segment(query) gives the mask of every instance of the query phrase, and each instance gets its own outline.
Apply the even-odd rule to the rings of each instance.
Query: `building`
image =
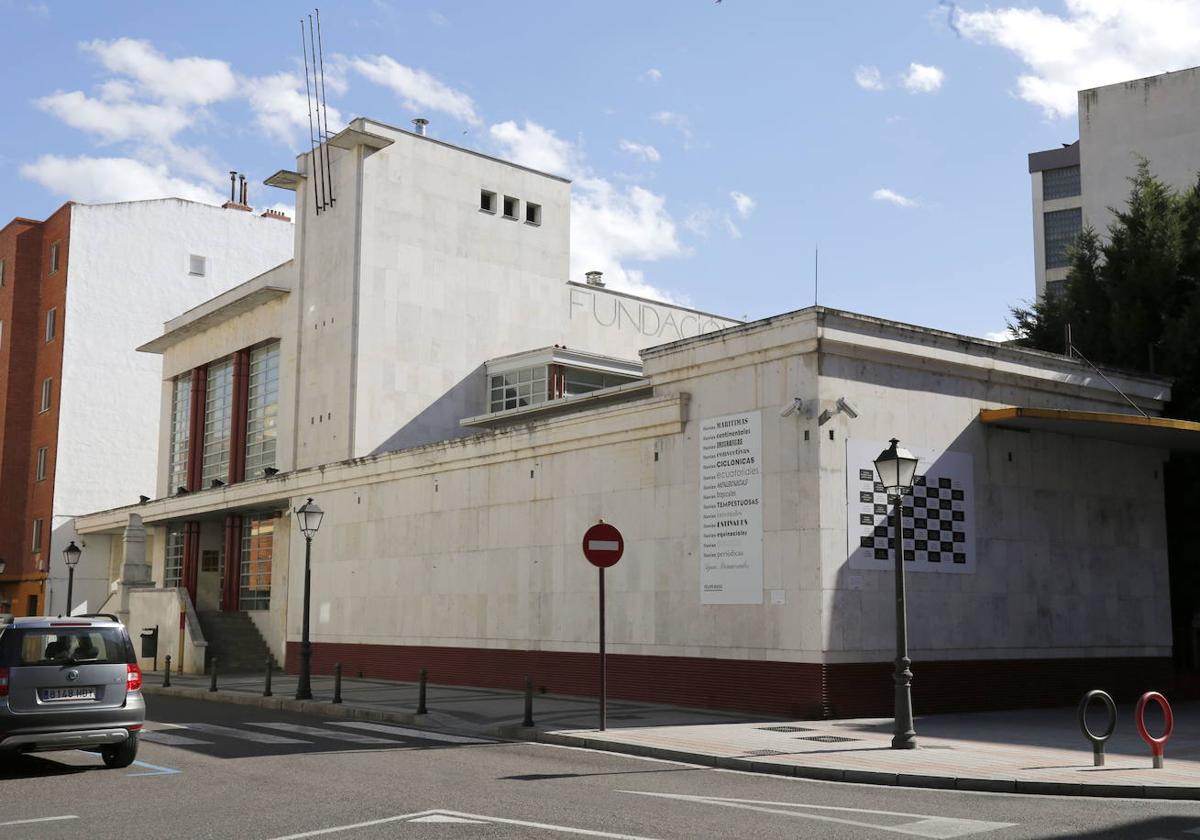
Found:
[[[97,205],[67,203],[44,221],[17,218],[0,229],[0,499],[0,613],[31,614],[66,611],[66,571],[60,552],[75,536],[70,523],[78,513],[122,503],[154,493],[157,458],[151,441],[157,440],[160,371],[155,361],[135,352],[133,345],[160,332],[164,320],[291,256],[293,232],[286,220],[256,216],[242,203],[219,208],[176,198]],[[94,609],[106,598],[111,580],[108,567],[92,567],[86,555],[75,574],[75,606],[85,603]]]
[[[872,474],[872,461],[894,436],[923,459],[900,539],[908,561],[910,633],[918,711],[1074,701],[1079,686],[1130,690],[1169,673],[1172,647],[1161,470],[1171,449],[1196,449],[1200,425],[1131,415],[1125,398],[1078,360],[818,307],[745,324],[567,279],[568,184],[555,178],[372,121],[357,120],[331,140],[333,204],[314,202],[310,156],[271,180],[297,190],[296,258],[175,318],[143,350],[163,355],[159,489],[154,500],[81,516],[74,527],[113,568],[112,609],[136,628],[159,626],[163,649],[197,672],[223,633],[215,612],[244,614],[275,658],[296,670],[306,552],[292,512],[310,496],[326,511],[312,548],[314,668],[409,680],[424,666],[436,682],[518,687],[526,673],[549,692],[595,692],[596,576],[579,551],[583,531],[602,517],[623,531],[626,557],[608,573],[610,685],[613,696],[792,715],[875,715],[890,707],[894,627],[888,501]],[[1160,414],[1171,392],[1162,379],[1110,371],[1107,376],[1149,415]]]
[[[1084,228],[1090,226],[1103,236],[1113,218],[1111,208],[1123,208],[1129,196],[1129,178],[1134,175],[1140,157],[1149,161],[1152,173],[1179,190],[1192,186],[1200,172],[1200,67],[1079,91],[1078,96],[1079,139],[1070,146],[1029,154],[1033,204],[1036,294],[1039,298],[1067,276],[1066,249]]]

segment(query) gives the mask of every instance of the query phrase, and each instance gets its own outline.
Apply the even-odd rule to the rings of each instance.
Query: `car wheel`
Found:
[[[128,767],[136,758],[138,747],[138,740],[136,734],[131,734],[126,740],[118,744],[107,746],[101,748],[101,756],[106,768],[121,768]]]

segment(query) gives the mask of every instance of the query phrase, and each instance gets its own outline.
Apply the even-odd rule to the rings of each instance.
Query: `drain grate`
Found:
[[[820,735],[816,736],[803,736],[798,739],[826,743],[849,742],[855,741],[859,739],[829,735]]]
[[[812,729],[803,727],[793,726],[768,726],[756,728],[760,731],[785,732],[798,732],[813,731]]]
[[[782,751],[764,749],[762,750],[756,750],[750,751],[744,754],[745,757],[761,757],[787,755]]]

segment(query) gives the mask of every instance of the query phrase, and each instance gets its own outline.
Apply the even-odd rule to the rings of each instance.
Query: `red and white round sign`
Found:
[[[587,530],[583,538],[582,547],[586,559],[593,565],[600,568],[606,568],[615,565],[622,556],[624,547],[623,538],[618,529],[611,525],[601,521]]]

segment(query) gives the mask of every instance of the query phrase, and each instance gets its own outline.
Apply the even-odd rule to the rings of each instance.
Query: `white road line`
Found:
[[[133,762],[134,766],[149,768],[150,772],[127,773],[126,775],[130,777],[134,777],[164,775],[169,775],[182,773],[180,769],[162,767],[138,760]]]
[[[488,824],[486,821],[449,816],[441,814],[432,814],[428,816],[411,818],[408,822],[417,823],[436,823],[469,824],[484,825]]]
[[[264,733],[207,723],[189,723],[184,725],[189,729],[209,734],[266,744],[309,744],[313,742]]]
[[[294,840],[402,821],[425,822],[425,818],[433,816],[444,816],[488,823],[511,825],[555,831],[562,833],[603,838],[610,840],[654,840],[654,838],[575,828],[557,825],[510,819],[439,809],[435,809],[357,823],[337,826],[273,838],[271,840]]]
[[[269,728],[292,733],[357,744],[396,745],[400,742],[394,739],[388,739],[354,733],[341,732],[317,727],[279,722],[247,722],[247,725]]]
[[[78,815],[65,815],[61,816],[57,816],[37,818],[24,819],[0,822],[0,827],[9,826],[57,821],[78,819]]]
[[[406,727],[386,724],[358,721],[331,721],[332,725],[390,734],[404,738],[416,738],[430,741],[463,744],[485,744],[496,743],[495,739],[483,739],[428,731]]]
[[[141,734],[139,739],[145,741],[172,746],[208,745],[212,742],[169,733],[161,731],[144,730]]]
[[[1017,824],[933,816],[922,814],[842,807],[809,805],[801,803],[768,801],[632,791],[617,792],[694,802],[849,825],[939,840],[945,840],[1010,827]],[[892,817],[908,817],[915,821],[897,825],[887,825],[859,820],[841,818],[810,812],[815,810]]]

